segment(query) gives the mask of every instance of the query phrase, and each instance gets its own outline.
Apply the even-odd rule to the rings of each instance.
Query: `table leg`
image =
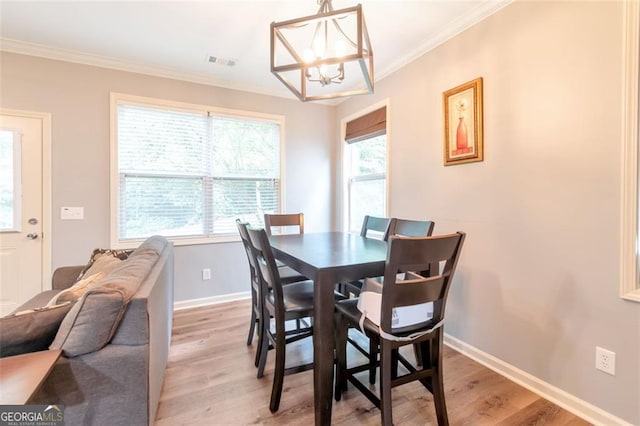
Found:
[[[334,361],[334,282],[331,274],[319,270],[314,283],[314,332],[313,336],[314,356],[314,391],[315,425],[331,425]]]

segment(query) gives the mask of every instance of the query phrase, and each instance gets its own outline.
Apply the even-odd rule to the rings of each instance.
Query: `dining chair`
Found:
[[[358,299],[349,299],[336,302],[336,368],[335,399],[339,401],[349,381],[381,411],[382,424],[392,426],[392,388],[418,379],[424,387],[433,394],[438,424],[448,425],[442,370],[443,327],[447,297],[465,237],[463,231],[454,234],[426,237],[408,237],[390,236],[384,276],[378,285],[381,289],[380,323],[376,324],[368,317],[361,320],[362,314],[358,308]],[[349,327],[356,328],[378,344],[380,349],[380,360],[375,362],[380,371],[379,397],[355,375],[370,368],[371,359],[367,357],[367,364],[348,366],[346,346]],[[423,310],[412,322],[401,327],[394,327],[394,322],[404,317],[407,308],[432,302],[432,315]],[[420,344],[422,367],[414,366],[399,353],[400,346]],[[400,273],[412,265],[424,265],[439,264],[444,263],[441,269],[431,271],[431,275],[426,277],[414,272]],[[399,375],[398,363],[406,369]]]
[[[290,230],[293,228],[300,234],[304,233],[304,213],[292,213],[290,214],[264,214],[264,219],[265,229],[268,236],[272,235],[274,226],[282,233],[284,233],[285,229]]]
[[[259,362],[260,350],[264,336],[261,332],[262,329],[260,325],[262,308],[260,298],[260,287],[259,276],[257,270],[257,262],[249,237],[247,229],[249,223],[236,218],[236,223],[246,255],[248,260],[250,276],[251,305],[251,313],[248,337],[247,338],[247,345],[251,345],[254,337],[254,331],[257,331],[258,339],[258,350],[256,350],[255,365],[258,368]],[[279,267],[279,274],[281,282],[285,285],[290,283],[307,279],[294,270],[286,266]]]
[[[286,345],[314,335],[313,330],[312,319],[309,326],[286,329],[285,325],[287,321],[307,318],[311,319],[314,312],[313,281],[306,280],[283,285],[265,229],[248,227],[249,239],[255,254],[260,285],[260,291],[259,296],[262,303],[261,323],[264,339],[259,349],[260,353],[258,369],[258,377],[262,376],[265,366],[269,349],[275,348],[275,368],[270,403],[270,410],[274,412],[278,410],[281,398],[284,376],[308,370],[313,368],[313,362],[294,366],[285,367],[286,351]],[[336,299],[340,300],[340,295],[336,294]]]

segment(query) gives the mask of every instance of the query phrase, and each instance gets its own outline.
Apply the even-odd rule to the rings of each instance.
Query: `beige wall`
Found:
[[[54,268],[63,265],[84,264],[94,247],[109,247],[109,113],[109,92],[116,92],[205,105],[284,115],[286,131],[286,165],[285,188],[286,211],[304,211],[306,226],[310,231],[328,229],[331,225],[332,138],[334,134],[334,112],[332,107],[313,104],[301,104],[296,101],[119,71],[2,52],[0,56],[0,107],[52,113],[52,263]],[[180,246],[175,251],[176,301],[207,298],[248,291],[248,272],[246,257],[239,243]],[[62,206],[84,206],[85,221],[61,221],[59,212]],[[212,268],[212,281],[201,281],[201,269]]]
[[[435,220],[437,234],[460,230],[468,232],[456,280],[449,299],[447,333],[534,376],[636,425],[640,424],[640,304],[619,299],[620,158],[622,142],[622,2],[542,2],[516,2],[376,84],[375,97],[350,99],[338,107],[337,120],[388,97],[391,111],[390,212],[392,216]],[[485,162],[444,167],[442,157],[442,92],[480,76],[484,79]],[[615,378],[594,369],[596,345],[617,352]]]

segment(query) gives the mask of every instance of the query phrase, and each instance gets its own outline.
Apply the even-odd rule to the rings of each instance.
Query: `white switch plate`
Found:
[[[84,207],[61,207],[61,220],[84,220]]]
[[[211,278],[211,269],[207,268],[206,268],[202,270],[202,280],[210,280]]]

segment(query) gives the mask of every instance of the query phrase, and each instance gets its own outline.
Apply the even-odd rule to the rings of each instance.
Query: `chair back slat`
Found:
[[[394,219],[388,218],[377,217],[366,215],[364,217],[360,235],[364,237],[371,238],[375,234],[379,235],[379,238],[385,241],[388,241],[390,227]],[[371,230],[374,233],[370,233]]]
[[[443,296],[442,292],[445,284],[445,277],[439,275],[432,277],[424,278],[419,281],[415,280],[401,281],[396,280],[396,291],[393,292],[393,298],[392,303],[394,307],[409,306],[417,304],[432,302],[436,301]]]
[[[388,246],[388,253],[385,268],[383,291],[382,296],[381,327],[385,330],[391,330],[394,308],[429,302],[433,302],[433,319],[429,320],[425,316],[425,321],[436,323],[444,318],[444,309],[449,289],[465,237],[464,232],[458,232],[454,234],[426,237],[409,237],[391,236]],[[445,263],[441,269],[431,272],[429,276],[423,276],[418,273],[407,272],[406,276],[411,279],[402,279],[402,272],[408,271],[407,267],[414,265],[431,265],[441,263]],[[422,326],[424,322],[416,326]]]
[[[396,218],[391,224],[389,231],[389,235],[395,235],[412,237],[427,236],[431,236],[435,225],[433,221],[422,221],[402,219]]]
[[[295,227],[299,235],[304,233],[304,213],[293,213],[291,214],[264,214],[265,229],[268,236],[271,236],[273,232],[273,227],[277,227],[281,233],[284,233],[284,228],[290,228]]]

